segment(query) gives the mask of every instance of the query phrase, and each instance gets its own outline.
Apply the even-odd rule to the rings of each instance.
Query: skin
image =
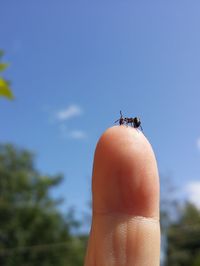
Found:
[[[98,142],[95,153],[94,159],[92,183],[93,207],[92,224],[84,266],[158,266],[160,259],[160,236],[159,213],[159,180],[156,160],[151,146],[145,136],[138,130],[131,127],[123,126],[117,126],[107,129]]]

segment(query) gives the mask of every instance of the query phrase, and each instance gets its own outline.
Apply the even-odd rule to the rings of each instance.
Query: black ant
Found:
[[[119,125],[127,124],[125,125],[131,124],[131,126],[133,126],[135,128],[140,128],[142,132],[143,130],[141,124],[141,122],[139,118],[137,117],[131,118],[133,117],[129,118],[123,118],[122,112],[120,110],[120,117],[119,119],[115,121],[115,123],[119,122]]]
[[[124,119],[121,111],[120,112],[120,118],[114,122],[117,123],[119,120],[119,125],[123,125],[125,122],[125,117]]]

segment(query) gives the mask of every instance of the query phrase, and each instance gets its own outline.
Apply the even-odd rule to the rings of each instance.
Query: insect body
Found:
[[[131,118],[133,117],[129,118],[127,117],[123,118],[122,112],[120,110],[120,117],[119,119],[115,121],[115,123],[119,122],[119,125],[123,125],[124,124],[128,125],[129,124],[135,128],[139,128],[143,131],[141,124],[141,122],[139,118],[137,117]]]

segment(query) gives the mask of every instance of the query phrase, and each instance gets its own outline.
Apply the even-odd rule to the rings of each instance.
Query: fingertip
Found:
[[[95,153],[93,173],[93,207],[95,212],[117,212],[140,216],[151,217],[159,217],[159,186],[157,166],[153,150],[149,142],[141,131],[128,126],[115,126],[106,130],[102,135],[98,142]]]

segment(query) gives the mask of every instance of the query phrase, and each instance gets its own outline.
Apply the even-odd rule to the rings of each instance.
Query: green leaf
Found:
[[[14,97],[14,96],[11,90],[7,81],[6,81],[2,78],[0,78],[0,97],[3,96],[1,97],[5,97],[9,99],[13,99]]]
[[[10,64],[4,63],[0,63],[0,72],[4,71],[9,65]]]

